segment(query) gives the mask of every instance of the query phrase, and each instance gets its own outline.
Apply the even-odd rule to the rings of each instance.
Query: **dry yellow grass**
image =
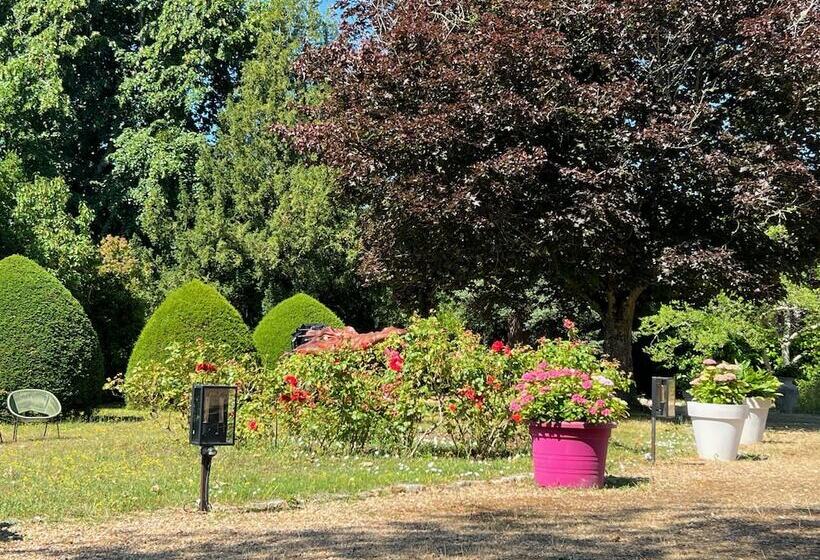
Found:
[[[303,508],[271,513],[243,513],[236,510],[217,511],[206,516],[176,509],[128,516],[102,523],[72,522],[57,524],[29,522],[0,529],[0,556],[3,560],[72,559],[229,559],[298,558],[302,559],[403,558],[435,559],[450,558],[481,559],[521,558],[558,559],[764,559],[809,560],[820,558],[820,425],[813,421],[800,429],[771,428],[764,443],[747,449],[745,459],[732,463],[703,462],[696,459],[678,459],[653,466],[635,465],[632,479],[619,479],[603,490],[541,490],[530,482],[478,483],[465,486],[434,487],[419,493],[386,495],[360,500],[307,503]]]

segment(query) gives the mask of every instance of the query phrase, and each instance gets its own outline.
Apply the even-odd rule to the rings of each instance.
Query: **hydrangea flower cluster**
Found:
[[[569,422],[608,423],[627,416],[627,405],[625,401],[616,396],[616,385],[622,385],[621,379],[614,380],[600,374],[593,374],[573,368],[552,368],[545,362],[541,362],[537,368],[524,374],[515,386],[516,395],[509,405],[511,416],[515,421],[544,422]]]
[[[690,381],[690,393],[696,402],[711,404],[743,404],[747,391],[746,384],[740,375],[741,369],[740,364],[731,364],[724,362],[717,363],[714,359],[706,359],[704,363],[704,368],[699,376]]]

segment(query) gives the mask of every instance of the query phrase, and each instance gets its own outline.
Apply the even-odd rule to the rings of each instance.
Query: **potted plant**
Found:
[[[627,403],[616,396],[616,390],[628,389],[629,380],[612,362],[603,362],[599,371],[590,372],[569,368],[553,368],[542,362],[537,368],[524,374],[515,387],[517,394],[510,404],[510,410],[516,420],[528,422],[531,436],[534,477],[539,486],[602,487],[609,438],[616,421],[627,416]]]
[[[743,426],[750,407],[744,403],[746,393],[745,384],[738,376],[741,366],[737,364],[717,363],[712,359],[704,360],[704,368],[701,374],[691,381],[690,393],[693,399],[687,402],[687,410],[692,422],[698,455],[703,459],[736,460]]]
[[[779,395],[780,382],[776,376],[764,370],[752,367],[747,363],[743,363],[739,375],[746,387],[746,395],[745,402],[749,409],[747,416],[744,422],[740,444],[752,444],[762,441],[766,425],[769,409],[773,407],[775,397]]]

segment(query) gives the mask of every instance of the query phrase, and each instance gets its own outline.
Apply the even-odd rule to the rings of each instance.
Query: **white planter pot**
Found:
[[[687,401],[687,410],[692,422],[698,454],[702,459],[714,459],[726,461],[736,460],[744,423],[749,411],[748,405],[714,404]]]
[[[773,405],[773,400],[769,398],[757,397],[746,398],[746,405],[750,408],[744,423],[740,444],[751,444],[761,442],[766,426],[769,410]]]

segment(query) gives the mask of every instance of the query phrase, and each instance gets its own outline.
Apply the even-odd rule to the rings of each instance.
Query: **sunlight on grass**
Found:
[[[197,449],[186,442],[186,432],[177,418],[167,430],[167,418],[153,419],[142,413],[118,409],[103,409],[95,422],[66,421],[61,425],[62,440],[50,428],[48,439],[41,440],[40,426],[22,426],[17,443],[9,443],[10,425],[0,425],[6,441],[0,448],[0,519],[24,519],[37,516],[49,520],[71,517],[97,518],[117,513],[171,507],[193,507],[198,493],[199,458]],[[507,458],[481,461],[431,454],[411,458],[373,455],[340,457],[311,455],[288,448],[241,446],[220,449],[212,471],[211,498],[215,504],[237,504],[275,499],[312,499],[330,495],[350,494],[399,483],[435,484],[467,479],[485,479],[530,472],[530,459],[526,452]],[[628,475],[631,466],[644,462],[649,448],[649,421],[642,419],[624,421],[615,431],[609,450],[608,473],[618,476]],[[687,426],[665,423],[659,425],[659,459],[693,453],[691,431]]]

